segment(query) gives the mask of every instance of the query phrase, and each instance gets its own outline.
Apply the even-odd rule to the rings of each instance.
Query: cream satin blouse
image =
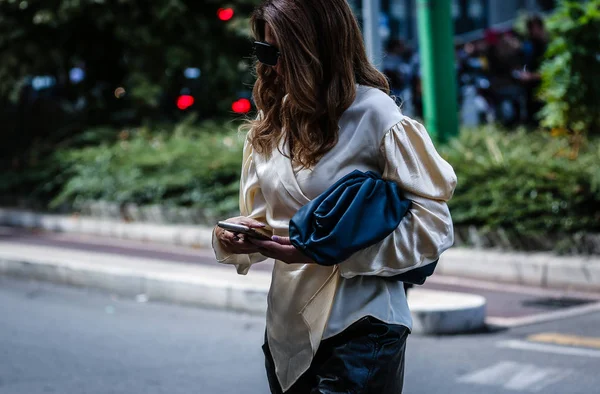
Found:
[[[451,198],[456,184],[456,177],[451,166],[439,156],[427,132],[421,124],[403,115],[392,99],[377,89],[358,85],[356,99],[340,118],[339,142],[312,169],[295,171],[290,160],[276,149],[268,156],[255,154],[247,141],[244,148],[240,193],[240,214],[265,223],[274,235],[288,236],[288,223],[297,210],[317,196],[342,177],[356,169],[377,172],[385,179],[396,181],[413,204],[395,232],[381,242],[356,253],[344,263],[329,267],[312,264],[287,264],[280,261],[275,262],[268,299],[267,320],[267,339],[275,363],[277,376],[284,392],[308,369],[322,339],[337,334],[362,317],[371,315],[389,323],[411,327],[410,313],[401,283],[384,279],[433,262],[453,244],[453,225],[446,202]],[[223,251],[217,239],[213,235],[213,246],[218,262],[235,265],[239,274],[246,274],[252,265],[266,259],[261,254],[243,255],[229,255]],[[287,153],[286,144],[280,144],[281,152]]]

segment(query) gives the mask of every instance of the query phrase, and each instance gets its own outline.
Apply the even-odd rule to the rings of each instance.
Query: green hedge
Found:
[[[139,205],[160,204],[174,206],[183,206],[209,210],[218,215],[237,211],[240,164],[244,139],[236,132],[236,125],[220,126],[209,122],[199,128],[183,124],[172,129],[154,130],[144,127],[121,131],[116,142],[57,153],[55,157],[65,171],[66,180],[59,195],[51,202],[51,208],[67,202],[77,207],[89,201],[98,200],[120,203],[134,203]]]
[[[600,62],[598,48],[600,48],[600,0],[561,0],[555,12],[547,19],[547,24],[550,40],[541,69],[542,82],[539,96],[546,104],[541,112],[542,124],[546,127],[567,130],[572,133],[579,134],[583,133],[596,134],[600,133],[600,113],[599,109],[600,93],[600,79],[598,73]]]
[[[600,233],[600,140],[587,141],[582,147],[576,160],[570,159],[572,151],[565,137],[554,137],[547,133],[519,131],[511,132],[487,127],[475,130],[464,131],[447,145],[439,147],[439,152],[453,165],[458,177],[458,185],[450,206],[456,228],[475,228],[481,233],[499,231],[512,237],[553,237],[560,240],[563,234],[569,237],[583,233]],[[63,170],[60,193],[53,201],[53,205],[68,204],[77,208],[90,201],[99,200],[122,204],[181,206],[205,210],[205,217],[222,217],[236,212],[243,138],[236,132],[236,125],[222,126],[206,124],[199,128],[183,124],[174,129],[154,130],[143,128],[122,131],[119,138],[110,144],[68,150],[55,156]]]
[[[450,206],[455,224],[459,226],[474,226],[483,231],[500,229],[521,235],[548,234],[573,234],[579,232],[600,232],[600,140],[592,140],[585,143],[576,159],[571,159],[571,148],[565,137],[555,137],[543,132],[528,133],[524,131],[504,132],[489,127],[477,130],[463,131],[459,137],[440,149],[441,154],[451,163],[457,173],[458,185]]]

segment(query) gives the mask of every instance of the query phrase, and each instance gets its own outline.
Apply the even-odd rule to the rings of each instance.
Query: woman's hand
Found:
[[[312,260],[291,244],[289,237],[283,237],[273,236],[271,241],[260,240],[255,238],[248,238],[247,241],[257,246],[260,254],[289,264],[300,264],[315,263]]]
[[[257,245],[250,243],[245,235],[241,234],[235,234],[217,226],[215,229],[215,234],[221,245],[226,252],[232,254],[250,254],[259,252],[259,248]],[[265,224],[246,217],[240,216],[241,217],[236,217],[225,220],[226,222],[244,225],[253,228],[261,228],[265,227]]]

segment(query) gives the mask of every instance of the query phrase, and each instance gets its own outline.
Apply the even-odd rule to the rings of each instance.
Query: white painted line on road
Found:
[[[505,341],[499,342],[495,345],[500,348],[506,348],[518,350],[525,350],[564,355],[588,357],[593,358],[600,358],[600,350],[578,348],[554,345],[526,342],[528,341],[514,340]]]
[[[493,385],[499,381],[503,382],[513,375],[517,363],[510,362],[501,362],[487,368],[475,371],[458,379],[458,382],[465,383],[472,383],[488,385]]]
[[[517,327],[537,324],[583,315],[600,311],[600,302],[596,303],[580,306],[552,312],[542,313],[521,317],[510,318],[496,317],[486,317],[486,324],[503,327]]]
[[[555,368],[541,367],[531,364],[526,364],[509,361],[503,361],[487,368],[481,369],[468,374],[458,379],[458,382],[490,386],[502,387],[507,390],[537,392],[555,383],[564,379],[573,373],[573,370]]]

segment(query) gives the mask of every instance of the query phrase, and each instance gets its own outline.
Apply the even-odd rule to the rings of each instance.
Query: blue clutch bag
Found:
[[[382,241],[396,229],[410,207],[411,201],[404,198],[400,189],[396,183],[384,180],[377,174],[371,171],[365,172],[356,170],[342,178],[323,193],[299,210],[290,221],[289,230],[291,243],[318,264],[328,266],[339,264],[358,251]],[[426,277],[432,275],[436,262],[392,277],[393,279],[409,283],[420,284],[424,283]]]
[[[342,178],[323,193],[299,210],[292,219],[289,226],[291,243],[320,265],[335,265],[345,260],[355,252],[381,241],[395,230],[410,207],[410,200],[403,199],[401,191],[395,183],[384,181],[378,174],[369,171],[365,173],[356,170]]]

